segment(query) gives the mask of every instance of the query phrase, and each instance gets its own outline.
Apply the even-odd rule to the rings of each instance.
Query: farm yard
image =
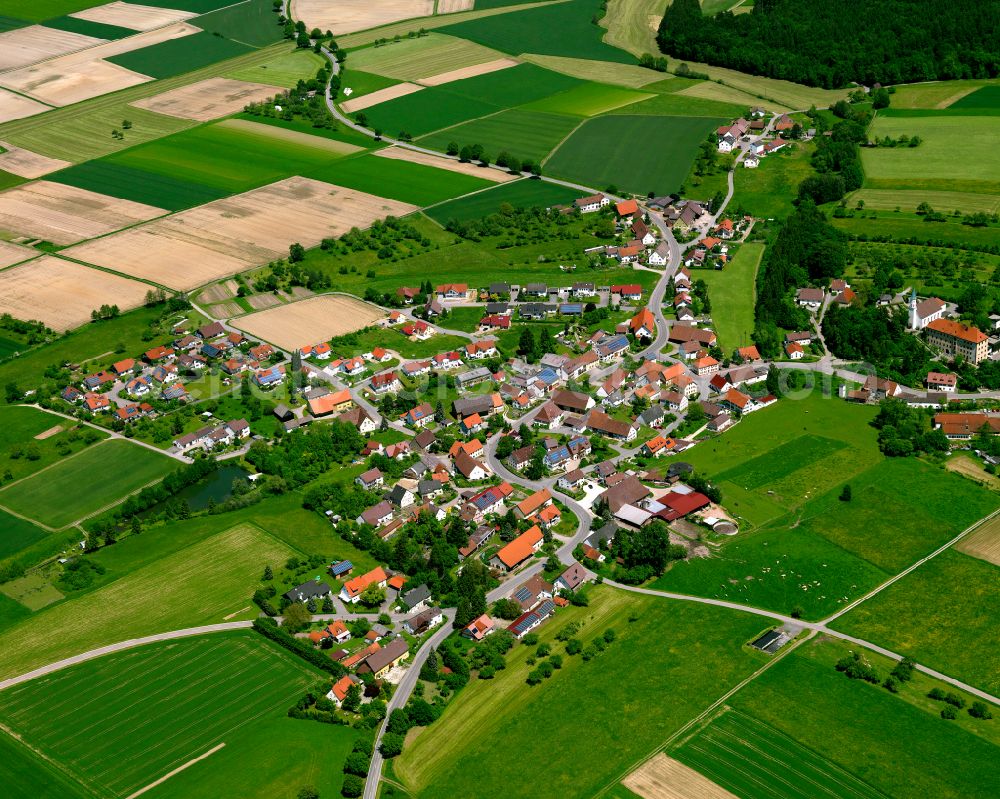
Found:
[[[231,614],[249,609],[251,596],[258,584],[262,563],[282,563],[294,551],[252,524],[243,524],[226,531],[212,534],[176,552],[154,559],[101,587],[37,612],[3,632],[5,645],[0,655],[0,678],[15,676],[39,666],[121,640],[222,621]],[[64,631],[57,638],[50,635],[54,626]]]
[[[241,730],[266,718],[279,718],[307,687],[319,679],[319,674],[253,633],[233,633],[154,644],[97,659],[4,691],[0,698],[0,718],[26,745],[65,766],[86,789],[98,795],[127,796],[219,746],[239,746]],[[36,712],[43,703],[47,709],[43,715]]]
[[[142,305],[151,287],[147,284],[84,266],[53,256],[46,255],[0,272],[0,313],[10,313],[14,318],[40,321],[57,331],[62,332],[76,328],[90,321],[92,312],[104,306],[116,306],[124,312]]]
[[[44,472],[0,489],[0,506],[50,528],[62,528],[121,500],[127,495],[164,476],[177,466],[176,461],[145,448],[120,440],[111,440],[88,448],[78,454],[60,461]],[[73,490],[95,474],[103,475],[84,492]]]
[[[313,180],[295,177],[225,199],[218,200],[155,222],[74,247],[65,252],[73,258],[181,290],[190,289],[282,257],[290,244],[297,242],[307,247],[316,246],[324,238],[338,236],[355,226],[363,228],[388,215],[402,216],[415,210],[414,206]],[[185,264],[182,273],[178,269],[178,263]]]
[[[384,311],[348,295],[322,295],[251,314],[238,319],[233,324],[256,338],[270,342],[286,350],[293,350],[309,344],[313,344],[362,329],[385,316]]]

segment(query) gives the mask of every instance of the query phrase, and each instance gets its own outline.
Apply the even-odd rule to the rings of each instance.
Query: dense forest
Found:
[[[825,0],[758,0],[750,13],[735,15],[729,12],[703,17],[699,0],[675,0],[666,11],[657,36],[662,51],[674,58],[717,65],[745,72],[832,89],[844,87],[853,82],[869,85],[969,78],[996,77],[1000,72],[1000,4],[973,0]]]

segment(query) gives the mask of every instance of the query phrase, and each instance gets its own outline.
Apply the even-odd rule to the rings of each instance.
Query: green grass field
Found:
[[[217,37],[222,37],[252,47],[260,47],[280,41],[283,37],[283,31],[273,10],[271,0],[249,0],[234,5],[226,4],[218,10],[204,14],[193,21],[195,26]]]
[[[342,80],[342,95],[344,89],[351,89],[350,99],[363,96],[399,83],[397,80],[373,73],[366,72],[352,68],[345,70]]]
[[[1000,85],[994,84],[980,88],[956,101],[947,107],[951,109],[1000,109]]]
[[[553,652],[563,653],[563,645],[553,637],[569,620],[580,619],[584,625],[578,636],[585,645],[610,626],[618,633],[615,642],[589,662],[565,655],[563,668],[539,686],[525,686],[526,660],[535,648],[518,645],[507,657],[507,668],[488,681],[475,680],[452,701],[439,721],[417,735],[394,765],[395,774],[411,793],[428,798],[484,795],[483,786],[502,783],[510,796],[536,796],[542,784],[547,795],[596,796],[619,781],[636,762],[649,754],[687,721],[752,672],[761,661],[739,645],[762,629],[758,618],[687,603],[672,603],[595,587],[588,608],[568,608],[538,629],[541,640],[553,644]],[[540,729],[559,743],[540,757],[525,756],[537,743]],[[628,677],[610,677],[617,664],[628,664]],[[712,669],[703,668],[705,657],[711,657]],[[663,690],[669,691],[669,701],[664,701]],[[630,613],[640,618],[628,623]]]
[[[649,99],[655,95],[611,85],[587,82],[549,97],[539,99],[525,105],[525,109],[530,110],[579,116],[594,116]]]
[[[108,61],[133,71],[159,79],[177,76],[249,52],[253,47],[203,31],[184,37],[165,41],[125,53],[109,57]]]
[[[996,128],[997,120],[988,116],[892,116],[891,112],[877,117],[870,131],[872,137],[919,135],[924,141],[918,148],[866,148],[862,150],[862,161],[867,178],[872,188],[933,189],[948,191],[967,191],[970,183],[980,184],[982,193],[1000,192],[1000,155],[990,141],[991,132]]]
[[[1000,569],[986,562],[949,549],[835,622],[834,627],[911,656],[931,667],[981,688],[995,696],[1000,694],[1000,655],[993,643],[996,617],[1000,610]]]
[[[897,241],[913,244],[924,244],[942,247],[956,246],[961,247],[971,246],[988,247],[996,244],[998,234],[996,225],[979,228],[961,224],[960,219],[944,222],[929,222],[914,214],[877,212],[877,219],[867,212],[853,217],[831,219],[834,226],[847,233],[874,239],[884,236]]]
[[[1000,211],[1000,198],[997,194],[985,193],[915,190],[899,190],[863,188],[848,196],[848,205],[854,207],[859,200],[864,202],[864,208],[882,211],[894,211],[898,208],[904,212],[913,214],[921,203],[929,203],[934,209],[949,213],[957,209],[965,213],[983,212],[993,214]]]
[[[671,752],[672,756],[738,796],[778,799],[884,799],[885,795],[838,766],[760,720],[736,711],[729,711],[717,717],[708,725]]]
[[[171,174],[159,174],[108,159],[99,159],[78,164],[47,176],[49,180],[174,211],[206,203],[227,196],[228,191]],[[128,151],[120,157],[129,158],[133,151]],[[157,146],[161,142],[154,142],[152,146]]]
[[[604,30],[591,22],[592,16],[601,14],[599,3],[594,0],[568,0],[568,2],[548,5],[487,18],[462,22],[441,28],[441,32],[478,43],[510,54],[535,53],[632,64],[636,60],[628,53],[602,41]]]
[[[127,494],[168,473],[177,465],[174,460],[147,449],[119,440],[112,440],[93,446],[79,454],[57,464],[40,475],[36,475],[0,491],[0,505],[49,527],[60,528],[123,498]]]
[[[369,155],[344,160],[312,171],[310,177],[362,191],[422,206],[436,203],[490,187],[492,182],[482,178],[405,161]]]
[[[135,35],[136,31],[131,29],[105,23],[101,23],[68,16],[45,20],[45,27],[108,40],[115,40]]]
[[[3,5],[3,11],[12,17],[30,22],[37,22],[79,11],[102,4],[99,0],[7,0]]]
[[[742,244],[731,262],[727,264],[724,270],[699,271],[695,274],[697,279],[705,280],[708,285],[713,317],[720,345],[725,352],[750,344],[754,325],[754,313],[756,276],[764,251],[764,244]]]
[[[535,180],[525,179],[503,184],[468,198],[447,202],[428,209],[427,215],[444,225],[449,219],[468,220],[477,219],[497,211],[501,203],[508,203],[515,207],[549,207],[553,205],[567,204],[578,198],[580,192],[566,187]]]
[[[715,117],[730,119],[741,114],[746,110],[746,106],[677,93],[679,89],[692,84],[686,79],[675,78],[645,87],[648,91],[662,90],[666,93],[659,93],[650,98],[620,108],[617,113],[629,115]]]
[[[72,777],[66,774],[55,765],[36,755],[29,749],[5,732],[0,732],[0,780],[5,787],[5,791],[14,799],[87,799],[91,799],[92,794],[86,790]]]
[[[372,106],[361,112],[367,118],[369,127],[381,129],[386,134],[394,137],[401,132],[417,137],[445,127],[451,126],[502,110],[497,106],[483,100],[471,99],[453,94],[440,87],[430,87],[417,92]]]
[[[548,69],[570,75],[584,80],[607,84],[612,84],[637,89],[658,81],[662,81],[666,76],[638,66],[613,62],[535,54],[523,54],[521,58],[531,63],[535,63]]]
[[[308,50],[295,50],[294,52],[277,55],[271,60],[252,66],[238,68],[226,73],[225,77],[270,85],[283,88],[290,88],[295,86],[298,80],[307,80],[315,77],[317,70],[326,62],[323,57]]]
[[[751,170],[739,165],[734,174],[734,195],[732,201],[733,207],[744,209],[751,215],[768,218],[785,218],[794,208],[793,201],[796,197],[799,183],[814,173],[809,160],[814,148],[803,144],[795,144],[762,159],[757,167]]]
[[[15,687],[0,694],[0,718],[34,750],[51,759],[96,795],[126,796],[221,744],[238,746],[241,733],[262,718],[278,719],[308,686],[324,680],[320,674],[252,632],[207,636],[146,646],[90,661]],[[287,749],[288,744],[277,739],[274,744]],[[212,769],[216,764],[207,762],[202,769]]]
[[[658,53],[659,49],[655,37],[656,31],[650,24],[650,18],[661,18],[670,0],[618,0],[608,4],[600,24],[608,30],[605,39],[608,43],[627,51],[638,57],[645,53]]]
[[[390,40],[385,45],[365,47],[351,52],[349,58],[350,68],[406,81],[416,80],[491,61],[503,57],[502,53],[467,40],[432,32],[425,36],[411,39],[404,38],[397,42]]]
[[[633,116],[606,116],[588,120],[569,137],[550,157],[544,166],[548,174],[599,187],[614,185],[622,190],[643,194],[651,191],[658,195],[677,191],[686,176],[700,143],[719,120],[711,118]],[[660,152],[660,157],[651,157],[650,152]]]
[[[9,557],[20,552],[46,537],[46,533],[38,527],[22,519],[0,510],[0,559]]]
[[[7,629],[1,636],[0,675],[8,677],[23,673],[41,665],[122,640],[223,621],[227,617],[249,608],[264,564],[282,564],[294,551],[253,525],[244,523],[227,531],[210,536],[179,551],[158,558],[101,587],[41,611]],[[60,629],[60,635],[52,636],[51,630]]]
[[[891,107],[895,109],[941,109],[950,107],[966,96],[987,85],[998,85],[996,81],[976,79],[970,80],[940,81],[901,85],[897,87],[891,99]]]
[[[941,704],[924,698],[930,687],[955,689],[919,674],[895,696],[881,687],[848,679],[834,669],[835,661],[848,653],[847,644],[819,638],[808,642],[755,679],[728,702],[737,712],[795,740],[809,760],[824,759],[833,764],[829,775],[839,766],[883,794],[898,799],[924,796],[939,799],[986,799],[1000,792],[1000,781],[993,765],[1000,756],[1000,737],[993,722],[978,722],[962,713],[956,722],[939,719]],[[768,792],[766,779],[737,793],[754,799],[793,794]],[[892,668],[888,661],[872,653],[865,653],[883,675]],[[767,758],[758,756],[753,759],[754,773],[767,768]],[[786,761],[778,771],[786,775],[799,770]]]
[[[517,109],[511,109],[436,132],[421,139],[419,144],[444,151],[452,141],[462,146],[475,143],[482,144],[491,155],[495,156],[504,150],[524,160],[529,159],[536,163],[540,161],[580,123],[579,119],[561,114],[543,113]]]
[[[482,99],[502,107],[520,106],[585,85],[580,80],[564,74],[545,69],[534,64],[523,63],[509,68],[445,84],[440,88],[452,94],[472,99]]]
[[[80,436],[67,432],[74,426],[74,422],[31,407],[7,406],[0,408],[0,475],[11,475],[4,482],[21,479],[55,463],[88,446],[80,430]],[[41,439],[34,438],[56,427],[62,427],[62,431]],[[104,432],[94,431],[94,436],[98,441],[107,437]],[[66,455],[60,454],[60,450],[66,450]]]

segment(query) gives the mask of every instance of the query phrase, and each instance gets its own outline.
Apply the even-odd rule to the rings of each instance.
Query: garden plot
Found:
[[[341,107],[344,112],[351,113],[361,110],[420,91],[425,87],[410,83],[403,83],[372,92],[362,97],[341,103]]]
[[[340,236],[353,227],[366,228],[377,219],[390,215],[403,216],[416,210],[416,206],[306,178],[293,177],[233,197],[218,200],[160,220],[72,248],[67,254],[80,260],[180,290],[190,289],[285,256],[292,242],[308,247],[317,246],[323,238]]]
[[[52,256],[44,256],[38,259],[0,272],[0,313],[10,313],[13,317],[24,320],[37,320],[60,332],[78,327],[90,320],[92,311],[104,305],[117,305],[122,312],[142,305],[150,286],[142,283],[83,266]]]
[[[69,166],[69,162],[49,157],[18,147],[6,142],[0,141],[0,148],[5,151],[0,153],[0,170],[8,172],[25,178],[34,179]]]
[[[0,85],[57,106],[70,104],[147,82],[153,78],[104,60],[111,57],[201,32],[198,28],[186,23],[177,23],[115,41],[94,40],[96,46],[88,45],[86,49],[8,72],[0,76]],[[0,41],[0,53],[4,47]]]
[[[365,328],[386,315],[383,310],[353,297],[342,295],[322,295],[245,316],[231,323],[252,336],[271,343],[285,350],[294,350],[308,344],[326,340]]]
[[[6,122],[31,116],[51,109],[47,106],[32,99],[4,90],[0,87],[0,123]]]
[[[432,15],[434,11],[434,0],[380,0],[376,2],[369,0],[291,0],[292,18],[304,21],[308,30],[317,27],[324,31],[329,30],[336,34],[356,32],[398,21]]]
[[[517,66],[519,62],[510,58],[502,58],[476,65],[459,68],[421,79],[417,82],[426,86],[437,86],[464,79],[478,76]]]
[[[140,5],[124,2],[114,2],[70,14],[69,16],[98,23],[108,24],[140,31],[146,31],[197,16],[194,12]]]
[[[262,101],[276,94],[274,86],[216,77],[185,86],[140,100],[132,104],[136,107],[175,117],[199,121],[208,121],[231,115],[240,111],[249,103]]]
[[[493,168],[485,168],[469,163],[465,163],[451,159],[426,153],[395,146],[373,152],[374,156],[420,164],[472,176],[499,183],[503,183],[515,179],[519,176]]]
[[[0,230],[21,236],[48,241],[63,246],[98,236],[163,215],[166,211],[155,207],[104,195],[78,188],[48,181],[40,181],[12,188],[0,194]]]
[[[0,240],[0,269],[16,264],[35,257],[38,253],[33,249],[8,242]]]
[[[661,753],[657,755],[627,777],[622,782],[627,788],[644,799],[736,799],[735,795],[717,785],[689,767]]]
[[[0,33],[0,71],[14,70],[40,61],[87,48],[103,43],[104,39],[97,38],[38,25],[30,26]]]

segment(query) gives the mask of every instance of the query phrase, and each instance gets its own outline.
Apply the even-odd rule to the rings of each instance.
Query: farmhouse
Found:
[[[561,390],[555,392],[552,396],[552,404],[564,411],[570,411],[578,413],[582,413],[594,407],[595,403],[593,399],[587,395],[580,393],[567,390]]]
[[[929,391],[954,392],[957,386],[957,375],[953,374],[934,372],[929,372],[925,380],[926,386]]]
[[[436,291],[437,297],[439,301],[464,299],[468,292],[468,285],[464,283],[455,283],[451,284],[444,284],[437,286]]]
[[[995,435],[1000,434],[1000,417],[992,416],[981,413],[938,413],[933,418],[933,425],[935,429],[940,429],[948,439],[960,441],[969,440],[985,427],[990,434]]]
[[[391,520],[393,513],[393,506],[387,501],[383,500],[374,506],[364,511],[356,520],[358,524],[367,524],[373,527],[377,528],[386,524]]]
[[[574,200],[573,206],[581,213],[590,213],[595,212],[610,204],[610,198],[599,193]]]
[[[332,596],[332,588],[326,583],[312,580],[296,587],[285,593],[284,596],[289,602],[293,603],[306,602],[312,599],[318,599]]]
[[[499,550],[490,561],[490,565],[503,571],[510,572],[532,557],[542,545],[544,539],[541,529],[535,525]]]
[[[552,504],[552,498],[551,494],[547,488],[543,488],[515,505],[514,511],[517,518],[522,519],[529,518],[534,515],[542,508]]]
[[[818,310],[822,303],[825,295],[822,289],[816,288],[804,288],[798,290],[796,297],[797,304],[812,310]]]
[[[652,312],[647,308],[642,308],[630,321],[629,326],[632,333],[638,339],[642,338],[651,339],[655,336],[655,321]]]
[[[387,587],[388,577],[384,569],[380,566],[365,574],[347,581],[342,588],[339,596],[342,601],[354,604],[358,602],[361,595],[367,589],[372,586],[383,588]]]
[[[973,365],[977,365],[988,357],[988,337],[978,329],[970,325],[942,318],[938,318],[926,326],[927,341],[930,346],[948,357],[956,357],[961,356]]]
[[[386,645],[367,657],[357,669],[358,674],[365,674],[370,673],[376,680],[382,677],[407,657],[409,649],[409,644],[404,638],[400,637],[394,639]]]
[[[637,434],[636,428],[627,422],[615,420],[603,412],[595,410],[590,413],[587,420],[587,426],[591,431],[603,434],[609,437],[627,441],[633,440]]]

